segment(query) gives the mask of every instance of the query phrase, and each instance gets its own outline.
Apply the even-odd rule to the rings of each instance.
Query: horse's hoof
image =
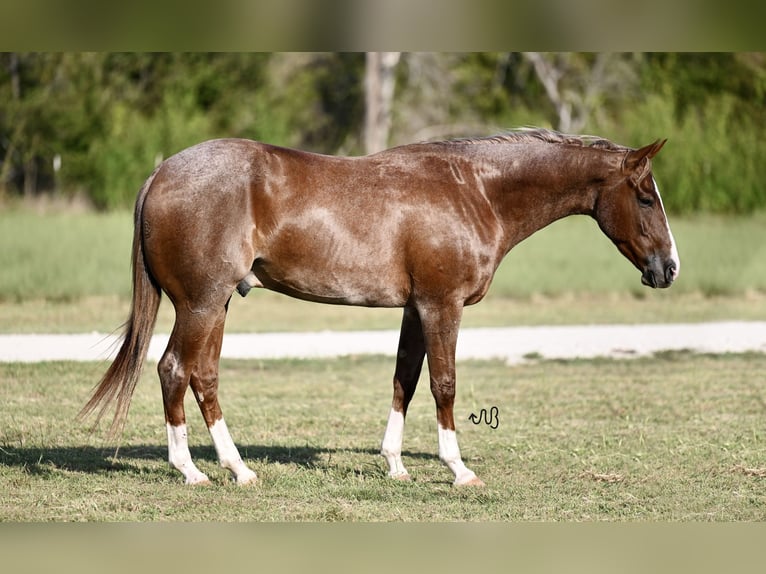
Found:
[[[465,482],[459,483],[455,483],[455,486],[462,487],[485,487],[486,485],[482,480],[475,476],[469,480]]]
[[[258,484],[258,480],[255,474],[252,476],[247,478],[241,479],[237,479],[236,484],[239,486],[245,487],[250,486],[254,486]]]
[[[201,487],[209,486],[212,484],[210,480],[206,477],[203,479],[199,479],[192,482],[187,482],[186,484],[190,486],[194,487],[203,486]]]
[[[412,481],[412,480],[411,476],[407,473],[404,474],[394,475],[391,478],[398,481],[408,482]]]

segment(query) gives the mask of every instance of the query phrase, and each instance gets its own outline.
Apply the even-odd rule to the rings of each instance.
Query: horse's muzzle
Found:
[[[677,275],[677,266],[675,262],[670,260],[661,268],[655,265],[650,264],[643,272],[641,280],[642,284],[654,288],[665,288],[670,287]]]

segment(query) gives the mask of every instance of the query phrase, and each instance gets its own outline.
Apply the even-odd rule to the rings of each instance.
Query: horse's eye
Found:
[[[646,196],[639,196],[638,199],[639,204],[643,207],[652,207],[654,204],[654,200],[652,197]]]

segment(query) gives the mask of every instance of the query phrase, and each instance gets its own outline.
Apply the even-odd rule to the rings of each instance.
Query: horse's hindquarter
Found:
[[[275,148],[263,184],[254,188],[255,236],[256,265],[252,269],[265,287],[310,300],[344,304],[394,307],[406,305],[414,295],[442,296],[449,292],[469,299],[476,294],[483,295],[496,265],[492,260],[497,246],[488,247],[478,228],[495,223],[485,198],[476,199],[476,189],[461,189],[447,163],[414,155],[386,153],[360,158],[340,158],[307,154]]]
[[[140,222],[147,262],[157,282],[174,301],[185,299],[202,303],[212,298],[226,300],[238,282],[248,272],[253,259],[252,242],[252,221],[249,190],[257,178],[257,167],[252,160],[257,144],[246,140],[213,140],[189,148],[167,159],[157,172],[144,201]]]

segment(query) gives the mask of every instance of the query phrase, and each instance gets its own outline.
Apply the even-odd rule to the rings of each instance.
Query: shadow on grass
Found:
[[[61,470],[94,474],[121,472],[132,474],[145,474],[153,470],[136,461],[155,462],[163,462],[167,460],[167,447],[163,445],[134,445],[119,448],[116,452],[114,447],[16,447],[0,446],[0,465],[8,467],[19,467],[29,474],[46,477]],[[348,453],[368,455],[372,457],[379,456],[379,451],[375,449],[333,448],[324,448],[308,446],[279,446],[243,445],[238,448],[246,462],[256,460],[266,464],[274,463],[293,464],[308,469],[324,466],[328,458],[337,453]],[[193,460],[203,460],[218,464],[215,449],[211,446],[190,447]],[[436,459],[435,453],[421,453],[404,451],[403,455],[410,458],[423,459]]]

